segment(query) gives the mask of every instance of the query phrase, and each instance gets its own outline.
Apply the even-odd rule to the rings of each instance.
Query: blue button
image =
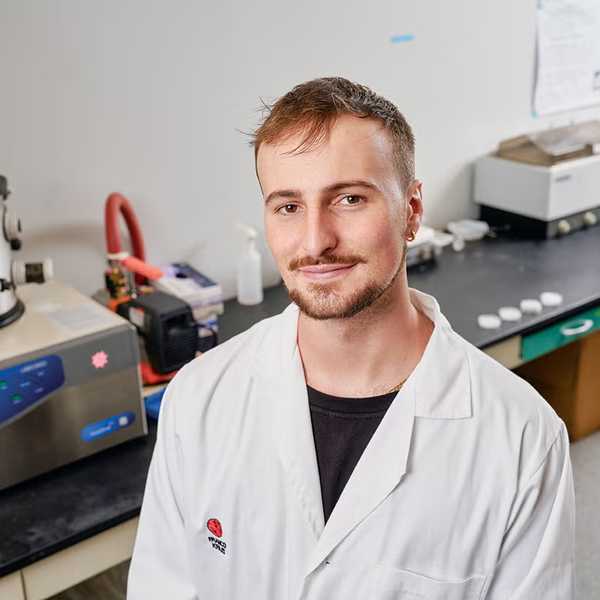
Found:
[[[11,400],[13,404],[14,405],[18,405],[22,403],[24,399],[22,395],[18,394],[14,394],[11,396]]]

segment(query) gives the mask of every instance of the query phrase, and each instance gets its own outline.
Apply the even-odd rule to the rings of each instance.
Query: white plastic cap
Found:
[[[543,309],[543,305],[539,300],[535,299],[523,299],[520,303],[520,308],[523,313],[528,314],[540,314]]]
[[[540,296],[541,303],[545,306],[552,307],[560,306],[563,302],[563,297],[560,293],[552,292],[543,292]]]
[[[501,320],[499,316],[495,314],[483,314],[478,316],[478,324],[480,328],[488,330],[493,329],[498,329],[501,325]]]
[[[518,308],[509,306],[499,308],[499,315],[502,320],[512,322],[520,320],[522,317],[522,313]]]

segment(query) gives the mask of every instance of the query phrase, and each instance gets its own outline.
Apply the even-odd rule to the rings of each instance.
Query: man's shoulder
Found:
[[[217,388],[233,382],[241,390],[245,378],[249,378],[255,366],[256,361],[268,348],[271,344],[276,343],[278,330],[284,317],[284,313],[279,314],[262,320],[242,332],[192,360],[181,369],[169,385],[168,399],[179,404],[182,410],[191,403],[196,406],[214,393]]]
[[[546,405],[543,398],[532,385],[482,350],[461,338],[466,348],[468,358],[471,365],[472,374],[476,380],[482,383],[495,382],[495,385],[485,385],[485,391],[496,396],[503,401],[511,403],[513,399],[522,399],[524,408],[541,404]]]
[[[482,429],[511,441],[534,460],[534,456],[543,457],[564,428],[563,422],[543,396],[528,382],[484,352],[460,337],[465,347],[471,375],[471,392],[473,416],[478,420]]]
[[[211,374],[216,374],[240,362],[251,361],[256,357],[258,351],[267,344],[273,344],[275,335],[284,318],[283,312],[274,316],[263,319],[244,331],[221,343],[192,361],[184,369],[188,378],[197,373],[204,377]]]

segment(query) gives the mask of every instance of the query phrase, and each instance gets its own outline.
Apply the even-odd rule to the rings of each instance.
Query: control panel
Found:
[[[0,371],[0,426],[12,420],[22,413],[26,412],[45,398],[50,394],[64,385],[65,379],[63,364],[61,358],[56,355],[48,355],[4,369]]]

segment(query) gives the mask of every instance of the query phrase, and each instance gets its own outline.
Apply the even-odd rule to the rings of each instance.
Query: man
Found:
[[[407,599],[460,600],[572,599],[573,595],[574,497],[567,436],[562,422],[533,388],[454,333],[434,298],[408,287],[405,264],[406,241],[414,238],[422,216],[421,183],[414,178],[414,143],[411,129],[395,106],[366,88],[340,78],[324,78],[301,84],[277,101],[255,135],[256,170],[265,201],[265,225],[268,242],[293,302],[282,314],[262,322],[185,367],[169,387],[164,399],[129,581],[129,600],[240,599],[263,600]]]

